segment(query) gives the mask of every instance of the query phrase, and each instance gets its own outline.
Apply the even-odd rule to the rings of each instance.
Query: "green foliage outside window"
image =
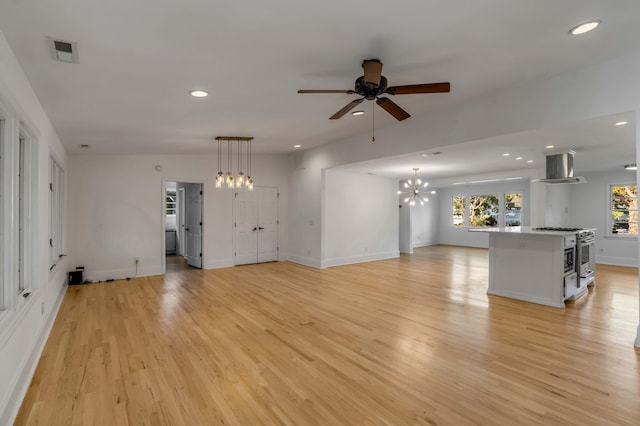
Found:
[[[638,235],[638,216],[637,189],[637,185],[611,185],[611,210],[612,225],[611,232],[614,234],[619,234]]]

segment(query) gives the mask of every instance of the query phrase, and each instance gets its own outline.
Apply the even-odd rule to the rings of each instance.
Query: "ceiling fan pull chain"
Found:
[[[375,142],[375,107],[374,103],[371,103],[372,107],[372,136],[371,141],[372,143]]]

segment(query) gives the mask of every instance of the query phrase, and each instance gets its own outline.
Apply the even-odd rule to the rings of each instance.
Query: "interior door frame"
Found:
[[[236,222],[237,207],[235,193],[236,189],[234,187],[234,191],[232,197],[232,221],[231,225],[232,229],[232,245],[233,249],[232,256],[232,260],[233,266],[240,266],[245,264],[238,265],[236,264],[235,255],[237,248],[236,227],[234,226]],[[279,223],[280,217],[280,197],[279,199],[280,187],[278,186],[268,186],[255,186],[255,190],[259,190],[259,188],[270,188],[275,189],[278,194],[277,203],[277,219]],[[277,241],[278,247],[280,243],[280,227],[278,222],[276,235]],[[277,257],[276,261],[280,261],[280,252],[278,251]],[[259,217],[259,206],[257,211],[258,219]],[[243,187],[242,191],[247,191],[247,189]],[[257,205],[257,199],[256,202]]]
[[[201,184],[202,186],[203,197],[202,202],[202,224],[201,231],[202,235],[201,237],[202,245],[204,245],[204,229],[206,225],[205,220],[205,208],[204,195],[206,186],[204,181],[196,181],[189,179],[184,179],[164,177],[161,180],[161,184],[160,225],[161,240],[160,249],[161,253],[160,254],[161,259],[162,273],[166,275],[166,240],[165,236],[166,228],[165,220],[166,212],[166,186],[167,182],[186,183]],[[202,247],[203,253],[202,262],[204,270],[204,248]]]

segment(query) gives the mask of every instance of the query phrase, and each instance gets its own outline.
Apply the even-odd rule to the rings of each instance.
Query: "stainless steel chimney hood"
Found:
[[[569,150],[568,152],[556,154],[551,154],[546,156],[546,178],[542,179],[532,180],[532,182],[539,182],[555,184],[563,183],[564,184],[569,184],[586,183],[586,179],[580,176],[574,177],[573,174],[573,162],[575,151]]]

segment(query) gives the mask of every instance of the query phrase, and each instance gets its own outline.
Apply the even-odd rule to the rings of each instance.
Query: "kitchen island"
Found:
[[[473,232],[487,232],[489,236],[489,281],[488,294],[506,297],[563,309],[566,299],[576,299],[586,293],[586,285],[582,285],[575,268],[576,254],[576,231],[542,231],[526,227],[508,227],[506,228],[482,228],[469,230]]]

